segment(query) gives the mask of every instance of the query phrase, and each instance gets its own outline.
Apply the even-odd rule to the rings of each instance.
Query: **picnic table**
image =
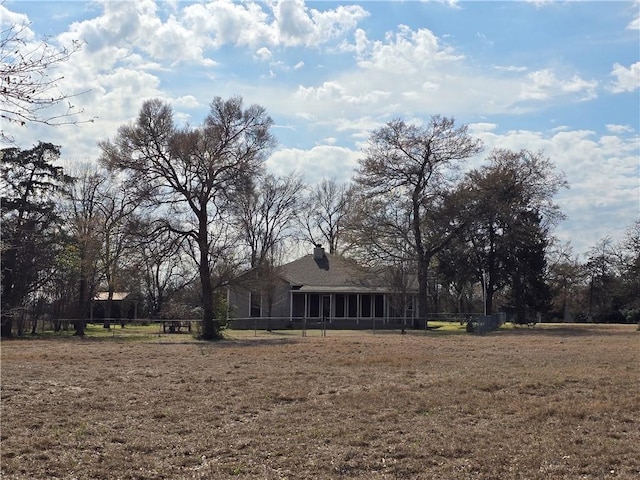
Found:
[[[180,333],[185,330],[190,333],[191,331],[191,320],[163,320],[162,323],[163,333]]]

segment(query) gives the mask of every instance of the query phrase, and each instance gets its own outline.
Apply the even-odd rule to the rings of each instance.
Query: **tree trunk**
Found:
[[[75,333],[72,335],[76,336],[80,336],[83,337],[85,334],[84,327],[85,329],[85,320],[81,318],[74,320],[74,327]]]
[[[415,188],[412,198],[412,210],[413,217],[412,222],[412,226],[418,263],[418,316],[414,321],[414,328],[422,328],[423,324],[425,329],[428,327],[427,315],[428,311],[428,270],[431,257],[425,250],[423,243],[421,224],[420,191],[421,192],[420,186]]]
[[[214,314],[213,289],[209,264],[209,252],[206,209],[201,212],[198,244],[200,252],[199,271],[201,285],[203,314],[201,335],[203,340],[216,340],[221,338],[219,326],[217,325]]]
[[[107,298],[105,303],[103,324],[103,328],[109,329],[111,325],[111,321],[113,306],[114,282],[113,276],[109,272],[106,276],[107,286],[108,291],[107,294]]]
[[[0,336],[3,338],[8,338],[12,336],[12,327],[13,325],[11,313],[11,300],[13,292],[13,274],[15,267],[15,255],[14,251],[10,249],[2,260],[3,264],[2,277],[2,298],[1,311]]]
[[[493,297],[495,292],[494,285],[491,274],[488,279],[482,279],[485,283],[485,307],[487,315],[491,315],[493,310]]]
[[[524,287],[522,278],[519,272],[516,272],[513,277],[513,293],[512,293],[515,310],[516,320],[516,324],[527,324],[526,315],[526,311],[524,301]]]
[[[76,319],[74,321],[75,336],[84,336],[85,334],[84,330],[85,324],[84,320],[87,309],[86,306],[88,302],[87,298],[88,296],[88,281],[84,269],[84,259],[81,259],[81,269],[78,290],[78,299]]]
[[[3,311],[1,316],[0,335],[3,338],[8,338],[12,336],[12,317],[8,314]]]
[[[204,253],[201,251],[201,262],[199,270],[201,283],[203,311],[202,328],[202,338],[206,340],[215,340],[220,338],[219,330],[214,317],[213,291],[208,262],[208,256],[205,249]]]
[[[428,322],[427,318],[429,309],[428,304],[428,266],[430,262],[430,258],[423,255],[419,256],[418,269],[418,318],[416,318],[414,327],[421,328],[424,326],[425,330],[428,326]]]

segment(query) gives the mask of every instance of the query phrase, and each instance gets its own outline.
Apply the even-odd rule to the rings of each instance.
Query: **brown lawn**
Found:
[[[2,388],[1,477],[8,479],[339,479],[640,479],[640,333],[632,326],[538,326],[534,329],[509,330],[481,336],[440,332],[414,333],[329,332],[327,337],[277,334],[254,337],[244,334],[220,343],[206,344],[180,336],[132,341],[113,339],[44,339],[2,341],[1,363]]]

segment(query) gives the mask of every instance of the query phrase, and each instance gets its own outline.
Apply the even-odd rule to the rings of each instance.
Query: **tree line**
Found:
[[[519,323],[535,318],[572,318],[585,321],[639,321],[640,222],[635,222],[618,245],[605,238],[593,247],[586,262],[581,263],[568,245],[559,245],[552,232],[563,216],[553,196],[568,183],[542,152],[497,149],[488,153],[481,167],[469,168],[470,161],[483,151],[482,143],[451,118],[437,115],[418,125],[396,118],[371,133],[353,177],[344,183],[328,178],[311,187],[298,172],[279,177],[268,173],[264,164],[278,142],[271,131],[274,122],[261,105],[245,105],[241,97],[215,98],[201,126],[177,125],[171,105],[158,99],[144,102],[135,121],[120,127],[112,138],[100,141],[101,157],[94,163],[75,166],[67,173],[57,164],[62,146],[41,142],[29,149],[14,147],[2,149],[2,337],[36,328],[33,320],[45,315],[53,319],[73,319],[76,334],[83,335],[92,300],[98,291],[107,292],[104,317],[111,318],[114,293],[127,291],[139,300],[138,316],[149,318],[202,318],[202,338],[219,339],[227,310],[223,288],[245,269],[259,268],[265,278],[296,251],[294,245],[324,245],[330,253],[352,257],[367,266],[383,268],[395,289],[417,288],[420,314],[427,317],[429,312],[511,311]]]

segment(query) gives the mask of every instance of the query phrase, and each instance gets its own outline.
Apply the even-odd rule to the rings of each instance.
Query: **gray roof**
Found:
[[[353,260],[338,256],[325,253],[321,259],[315,259],[313,254],[308,255],[278,268],[278,274],[293,286],[303,287],[326,290],[349,290],[354,291],[360,289],[365,290],[382,286],[381,280],[370,271],[360,266]]]

